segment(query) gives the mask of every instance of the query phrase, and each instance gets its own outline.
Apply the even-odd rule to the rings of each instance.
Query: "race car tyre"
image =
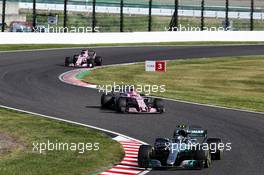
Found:
[[[154,99],[154,108],[156,108],[159,113],[161,113],[165,112],[165,110],[163,102],[161,99]]]
[[[103,108],[107,108],[111,106],[112,104],[112,96],[108,94],[108,95],[104,93],[103,95],[102,93],[101,100],[101,107]]]
[[[221,160],[222,155],[222,151],[218,149],[220,148],[219,147],[218,145],[222,143],[222,140],[218,138],[209,138],[208,137],[207,142],[210,148],[210,152],[211,154],[212,160]]]
[[[147,145],[141,145],[138,152],[138,164],[140,168],[149,168],[149,162],[151,158],[153,152],[152,147],[153,146]]]
[[[73,57],[73,61],[72,61],[74,65],[75,65],[78,59],[78,55],[74,55]]]
[[[92,68],[96,65],[95,64],[94,60],[90,59],[91,60],[87,60],[87,66],[88,68]]]
[[[117,104],[117,111],[122,113],[126,113],[127,111],[127,103],[126,98],[122,98],[122,97],[118,99]]]
[[[65,60],[65,66],[68,67],[71,63],[71,58],[70,57],[66,57]]]
[[[98,57],[95,57],[95,61],[94,61],[97,67],[98,66],[102,66],[102,58],[100,56],[96,56]]]

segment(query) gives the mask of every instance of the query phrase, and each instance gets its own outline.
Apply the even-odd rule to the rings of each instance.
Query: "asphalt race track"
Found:
[[[233,175],[237,174],[242,175],[259,175],[264,174],[264,115],[202,106],[169,101],[165,101],[166,107],[166,112],[162,115],[146,115],[118,114],[114,112],[100,109],[100,96],[96,90],[73,86],[60,82],[57,76],[71,69],[63,67],[64,57],[78,53],[81,49],[64,49],[66,50],[26,51],[13,53],[11,52],[4,52],[0,53],[0,104],[21,109],[66,119],[103,128],[124,134],[152,144],[155,137],[171,137],[176,124],[182,123],[200,125],[209,130],[209,136],[222,138],[224,142],[232,142],[232,150],[229,152],[224,152],[223,160],[214,162],[211,168],[200,171],[152,171],[148,174],[194,174]],[[104,64],[113,64],[158,59],[197,58],[205,57],[264,54],[264,46],[255,46],[191,46],[135,47],[99,48],[95,49],[104,59]]]

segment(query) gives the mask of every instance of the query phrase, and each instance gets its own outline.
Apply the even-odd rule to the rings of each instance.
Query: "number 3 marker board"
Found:
[[[146,61],[145,64],[145,71],[150,72],[166,72],[166,61]]]

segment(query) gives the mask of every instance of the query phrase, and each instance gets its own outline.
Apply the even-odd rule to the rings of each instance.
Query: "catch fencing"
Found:
[[[16,29],[14,22],[25,22],[23,26],[31,26],[39,32],[75,32],[79,33],[86,32],[134,32],[157,31],[166,31],[171,30],[175,31],[212,30],[238,30],[242,31],[257,30],[264,30],[264,0],[58,0],[54,1],[50,0],[0,0],[1,31],[16,31],[23,32],[31,30]],[[23,24],[20,23],[18,28]]]

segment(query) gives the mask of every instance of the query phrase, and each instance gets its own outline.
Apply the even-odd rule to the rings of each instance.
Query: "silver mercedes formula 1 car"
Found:
[[[204,130],[200,127],[192,126],[180,125],[176,127],[176,128],[172,139],[164,138],[157,138],[155,141],[154,146],[146,145],[141,145],[139,149],[138,158],[138,163],[141,168],[166,169],[199,169],[206,168],[210,167],[212,160],[221,160],[222,150],[219,149],[219,145],[223,142],[218,138],[207,138],[207,130]]]

